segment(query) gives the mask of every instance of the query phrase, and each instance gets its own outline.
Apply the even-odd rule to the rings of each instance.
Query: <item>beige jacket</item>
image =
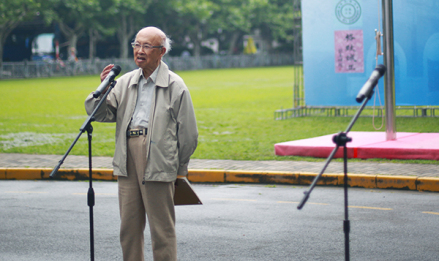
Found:
[[[145,181],[154,181],[171,182],[176,180],[177,175],[187,175],[189,159],[197,147],[198,134],[194,110],[189,91],[184,82],[178,75],[169,70],[165,62],[161,63],[157,76],[148,131],[147,164],[144,177]],[[95,114],[95,120],[101,122],[116,122],[116,147],[113,160],[114,175],[127,176],[127,140],[126,133],[135,108],[137,97],[137,86],[141,72],[140,68],[125,74],[117,79],[117,83],[108,95],[106,100]],[[85,105],[86,111],[90,116],[102,96],[94,100],[93,92],[86,98]]]

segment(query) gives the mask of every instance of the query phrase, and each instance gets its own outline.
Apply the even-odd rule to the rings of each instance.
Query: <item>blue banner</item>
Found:
[[[355,99],[358,92],[369,77],[377,64],[383,64],[383,58],[379,54],[377,62],[377,52],[376,31],[382,31],[382,0],[373,1],[369,0],[302,0],[302,7],[305,101],[307,106],[347,106],[358,105]],[[394,34],[395,98],[396,105],[439,105],[439,15],[439,0],[399,0],[393,3]],[[383,80],[381,79],[378,87],[382,103],[384,103],[384,93]],[[370,101],[368,105],[372,105],[374,101]]]

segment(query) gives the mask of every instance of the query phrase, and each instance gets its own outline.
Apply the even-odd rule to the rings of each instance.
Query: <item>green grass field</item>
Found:
[[[274,120],[274,110],[292,107],[292,94],[293,78],[292,67],[270,67],[263,68],[207,70],[178,72],[190,89],[194,105],[199,129],[199,145],[193,157],[203,159],[270,160],[324,160],[298,157],[280,157],[274,155],[274,143],[324,135],[344,131],[351,119],[342,117],[307,117],[278,121]],[[56,154],[63,155],[78,134],[79,130],[86,118],[84,103],[85,97],[99,85],[99,76],[90,76],[36,79],[12,80],[0,81],[0,153]],[[112,156],[114,149],[114,124],[104,123],[93,123],[93,156]],[[397,132],[438,132],[439,118],[428,118],[397,118]],[[370,117],[358,119],[352,131],[375,131]],[[70,154],[87,155],[87,135],[84,133]],[[435,163],[427,161],[404,161],[408,162]],[[375,119],[378,127],[381,123],[381,119]]]

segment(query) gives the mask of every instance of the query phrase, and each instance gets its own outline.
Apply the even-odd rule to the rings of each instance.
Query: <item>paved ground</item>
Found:
[[[176,206],[178,261],[343,261],[345,248],[343,228],[344,200],[343,187],[319,187],[314,190],[309,201],[301,211],[297,210],[298,202],[302,199],[305,186],[270,186],[254,184],[193,184],[194,188],[204,205]],[[0,182],[0,203],[1,215],[0,238],[0,261],[79,261],[90,260],[89,211],[87,204],[88,182],[7,180]],[[437,234],[439,221],[438,208],[439,194],[413,191],[349,188],[350,259],[357,261],[437,261],[439,256]],[[96,193],[96,204],[93,209],[95,244],[95,261],[123,260],[119,240],[119,230],[120,222],[116,182],[95,182],[93,186]],[[149,225],[145,232],[145,260],[152,260]]]
[[[319,173],[325,162],[287,161],[247,161],[225,160],[213,160],[191,159],[188,169],[207,169],[230,170],[267,171],[279,171],[302,172]],[[348,162],[348,173],[356,174],[389,175],[427,177],[439,177],[439,165],[431,164],[408,164],[386,163],[364,162]],[[60,155],[39,155],[17,154],[0,154],[0,168],[15,168],[19,167],[32,168],[54,168],[63,157]],[[88,157],[82,156],[69,155],[60,168],[88,168]],[[92,164],[93,168],[105,168],[112,169],[112,157],[93,157]],[[343,173],[343,163],[332,161],[324,173]]]

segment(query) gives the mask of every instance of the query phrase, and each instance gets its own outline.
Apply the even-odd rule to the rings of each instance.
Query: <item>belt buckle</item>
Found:
[[[140,136],[144,134],[145,130],[141,129],[143,130],[129,130],[129,137],[136,137]]]

